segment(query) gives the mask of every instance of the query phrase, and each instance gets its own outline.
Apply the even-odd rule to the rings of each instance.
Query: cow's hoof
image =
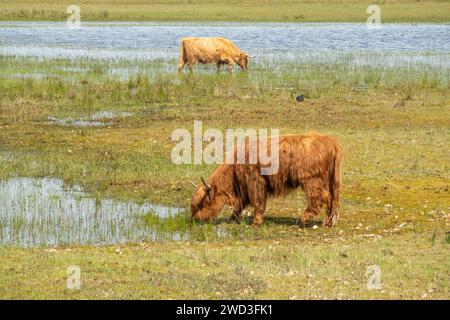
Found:
[[[256,217],[253,219],[252,226],[257,227],[261,225],[262,225],[263,221],[263,218],[261,217]]]
[[[301,219],[302,223],[304,226],[308,224],[313,216],[315,215],[309,212],[305,212],[301,215]]]
[[[327,218],[323,225],[327,227],[332,227],[336,224],[337,220],[335,216],[331,216],[333,217],[327,217]]]

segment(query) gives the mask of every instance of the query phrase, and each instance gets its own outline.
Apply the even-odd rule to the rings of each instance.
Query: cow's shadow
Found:
[[[323,220],[310,220],[304,225],[300,218],[289,217],[265,216],[263,225],[269,225],[296,226],[300,228],[311,228],[315,226],[320,226],[323,224]],[[227,217],[222,217],[213,222],[215,225],[228,224],[238,224],[232,221]],[[240,220],[240,224],[246,225],[244,224],[250,225],[252,221],[252,217],[242,217]]]
[[[278,225],[291,226],[297,226],[301,228],[311,228],[316,225],[318,226],[322,225],[323,221],[321,220],[311,220],[304,224],[301,220],[300,218],[286,217],[272,217],[268,216],[264,218],[264,222],[268,224]]]

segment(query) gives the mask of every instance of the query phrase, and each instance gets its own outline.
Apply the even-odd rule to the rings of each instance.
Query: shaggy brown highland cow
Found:
[[[245,144],[245,164],[221,164],[206,182],[202,177],[202,184],[196,189],[191,205],[192,218],[199,220],[210,220],[216,218],[226,204],[233,208],[232,220],[238,222],[242,211],[247,205],[254,206],[253,224],[258,226],[262,223],[268,197],[286,194],[300,186],[304,190],[308,205],[302,216],[303,223],[307,222],[310,218],[318,214],[321,208],[326,205],[327,218],[325,222],[326,227],[334,225],[339,217],[339,201],[341,181],[341,170],[343,159],[343,149],[338,140],[332,137],[316,133],[309,133],[302,135],[279,136],[279,158],[278,171],[272,175],[262,175],[260,170],[263,166],[258,159],[257,164],[248,164],[249,144],[248,139]],[[236,160],[237,149],[236,147],[233,154]],[[273,144],[270,138],[268,144]]]
[[[186,37],[181,40],[180,55],[178,70],[181,71],[185,65],[187,63],[190,70],[192,71],[194,64],[199,63],[205,64],[210,63],[216,63],[217,69],[218,71],[222,65],[227,65],[227,68],[230,72],[235,64],[239,65],[244,70],[248,68],[249,59],[252,58],[248,53],[238,48],[231,40],[224,38],[202,38]]]

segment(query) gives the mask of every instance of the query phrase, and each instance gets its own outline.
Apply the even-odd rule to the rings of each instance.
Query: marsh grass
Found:
[[[225,71],[217,73],[214,66],[197,65],[194,75],[187,73],[180,74],[176,72],[177,59],[156,59],[146,60],[138,59],[124,60],[119,58],[111,59],[94,59],[81,57],[73,59],[64,58],[44,60],[39,58],[0,56],[1,78],[8,79],[20,78],[34,80],[60,80],[69,84],[94,82],[99,83],[128,81],[129,89],[151,85],[178,84],[184,82],[188,84],[200,82],[198,86],[214,79],[220,81],[220,85],[231,83],[235,86],[250,86],[273,87],[281,89],[296,88],[300,85],[323,88],[339,85],[352,86],[363,90],[372,87],[412,86],[439,87],[447,87],[450,72],[449,57],[447,53],[421,53],[399,52],[395,53],[371,52],[337,52],[333,51],[317,53],[306,51],[293,51],[266,53],[253,62],[249,72],[237,72],[230,74]]]
[[[327,65],[319,62],[306,65],[291,62],[283,69],[261,60],[249,72],[217,73],[210,67],[199,68],[194,74],[170,72],[176,61],[139,62],[125,78],[110,71],[125,67],[122,62],[82,61],[78,72],[73,61],[61,60],[43,61],[0,58],[0,64],[5,67],[0,84],[0,179],[18,176],[62,178],[67,185],[79,185],[98,198],[111,197],[139,202],[148,201],[186,208],[185,214],[164,220],[150,214],[142,221],[164,233],[178,232],[181,240],[175,243],[162,236],[161,242],[97,248],[93,247],[59,248],[51,252],[41,249],[0,248],[0,297],[81,298],[376,298],[448,298],[448,227],[450,210],[448,144],[450,139],[448,85],[448,69],[428,65],[391,67],[354,65],[352,61]],[[342,141],[346,154],[344,167],[341,220],[336,228],[321,228],[323,214],[306,227],[299,224],[299,216],[306,205],[301,191],[269,201],[265,224],[260,228],[251,227],[245,218],[239,226],[228,222],[229,210],[215,223],[190,223],[188,209],[193,190],[190,182],[198,183],[200,176],[207,176],[215,169],[215,165],[174,165],[169,156],[175,143],[170,140],[171,132],[178,127],[193,130],[193,120],[202,120],[204,128],[279,128],[282,135],[313,130],[334,135]],[[91,119],[97,112],[114,113],[129,112],[130,116],[99,120],[111,123],[100,127],[80,127],[50,123],[47,117]],[[73,293],[65,289],[66,267],[77,262],[85,274],[83,290]],[[373,264],[381,265],[383,274],[383,290],[366,291],[366,267]],[[35,79],[9,76],[31,72],[59,76]],[[305,101],[299,104],[294,97],[304,93]]]
[[[438,172],[442,175],[446,164],[443,147],[448,136],[447,118],[442,108],[447,107],[448,69],[432,68],[386,68],[382,73],[378,67],[357,68],[343,64],[329,66],[320,63],[307,66],[287,65],[286,69],[271,71],[271,65],[257,65],[254,71],[229,73],[225,72],[216,73],[205,67],[192,74],[187,73],[175,74],[162,71],[166,63],[156,62],[150,67],[160,71],[153,74],[137,73],[124,81],[115,77],[104,77],[103,73],[77,72],[58,79],[32,79],[4,78],[0,83],[1,96],[2,145],[7,148],[14,148],[21,161],[5,162],[2,177],[16,171],[23,175],[62,176],[67,181],[83,182],[89,188],[115,193],[128,180],[154,188],[151,195],[162,201],[166,194],[157,195],[162,182],[171,194],[168,199],[179,193],[176,199],[183,204],[190,193],[180,194],[177,190],[184,190],[183,182],[174,180],[175,176],[197,179],[194,173],[207,174],[207,166],[176,166],[167,161],[172,143],[167,140],[172,130],[180,126],[191,128],[194,120],[201,119],[208,125],[222,129],[229,127],[257,127],[278,126],[285,133],[318,130],[339,135],[355,151],[357,166],[351,171],[367,176],[372,172],[374,181],[379,181],[378,168],[383,167],[386,175],[401,172],[401,177],[412,177],[422,170],[427,178]],[[50,124],[47,117],[91,119],[98,112],[129,112],[132,116],[106,119],[104,128],[65,126]],[[27,60],[31,64],[25,67],[52,73],[62,66],[71,67],[71,61],[36,62]],[[18,69],[23,59],[1,58],[0,63]],[[92,61],[92,68],[106,70],[112,66],[106,62]],[[295,96],[303,93],[308,101],[302,104],[295,103]],[[124,190],[125,195],[134,197],[144,190]],[[140,179],[139,175],[152,174],[153,179]],[[85,61],[81,68],[90,70],[89,62]]]
[[[167,217],[162,217],[154,213],[149,212],[143,219],[145,223],[157,233],[156,239],[167,240],[184,240],[188,239],[188,232],[190,223],[189,218],[187,212],[180,212],[174,215]]]

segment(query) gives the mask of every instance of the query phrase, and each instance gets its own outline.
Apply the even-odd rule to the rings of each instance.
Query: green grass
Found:
[[[448,143],[450,139],[450,123],[447,70],[420,66],[412,68],[354,67],[346,63],[300,65],[293,60],[278,70],[263,61],[252,65],[248,72],[216,73],[213,68],[199,68],[191,75],[174,73],[176,60],[135,63],[136,73],[124,80],[111,76],[109,70],[121,67],[120,62],[81,61],[77,63],[61,60],[41,61],[1,58],[0,101],[0,179],[16,176],[61,177],[68,184],[79,184],[98,197],[108,196],[139,201],[145,200],[188,208],[193,191],[190,182],[198,182],[200,176],[207,176],[215,169],[214,165],[174,165],[169,156],[175,143],[170,140],[170,133],[177,128],[193,129],[193,120],[202,120],[204,128],[279,128],[282,134],[314,130],[336,136],[342,141],[346,154],[344,166],[342,218],[336,228],[321,228],[319,216],[315,222],[320,228],[301,228],[298,218],[305,206],[302,191],[269,201],[265,225],[255,229],[245,222],[237,226],[227,222],[229,210],[214,224],[192,224],[183,216],[166,222],[150,214],[146,221],[164,232],[185,231],[191,239],[178,242],[162,241],[132,245],[46,249],[0,248],[0,298],[7,298],[396,298],[449,298],[448,237],[450,209]],[[48,116],[87,118],[96,111],[133,112],[131,116],[109,120],[113,123],[105,127],[83,128],[50,124]],[[82,270],[83,290],[77,291],[66,290],[67,266],[77,264]],[[380,265],[382,273],[382,289],[370,291],[365,287],[367,266]],[[41,79],[12,78],[9,76],[36,72],[57,75]],[[60,67],[80,65],[87,70],[80,72],[66,72]],[[295,96],[304,93],[307,100],[297,104]],[[393,206],[385,212],[385,205]]]
[[[279,1],[267,0],[263,1],[253,0],[231,1],[209,0],[205,1],[195,0],[167,0],[150,3],[144,0],[138,0],[131,3],[112,0],[104,0],[94,1],[82,0],[75,3],[81,7],[81,21],[230,21],[267,21],[300,22],[366,22],[368,15],[365,11],[369,5],[375,3],[380,5],[382,22],[449,22],[450,3],[446,1],[427,1],[405,0],[381,1],[356,1],[322,0],[318,1],[300,0],[285,0]],[[63,2],[28,0],[13,1],[9,0],[0,0],[0,19],[7,20],[66,20],[69,15],[66,11],[67,6],[73,2]]]
[[[344,231],[339,237],[328,237],[320,230],[302,232],[302,236],[288,240],[276,240],[204,242],[185,243],[145,244],[130,246],[65,248],[53,249],[22,249],[0,248],[0,297],[7,299],[25,298],[30,299],[204,299],[406,299],[449,299],[448,248],[440,234],[433,245],[424,235],[416,236],[410,234],[392,234],[382,238],[354,237]],[[375,264],[381,267],[381,290],[367,290],[367,267]],[[66,284],[68,275],[67,267],[75,264],[81,268],[81,290],[68,290]]]

